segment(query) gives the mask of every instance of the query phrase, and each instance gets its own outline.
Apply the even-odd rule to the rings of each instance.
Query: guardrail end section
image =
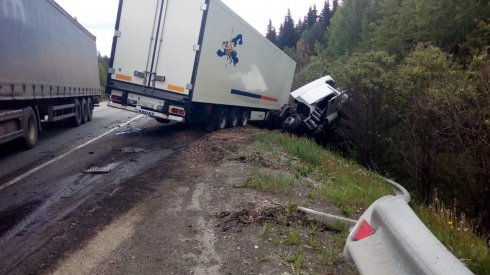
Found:
[[[444,275],[459,275],[472,274],[470,270],[465,267],[430,231],[407,204],[405,196],[386,196],[373,203],[361,217],[348,237],[344,250],[344,255],[346,259],[354,262],[361,274],[421,274]]]

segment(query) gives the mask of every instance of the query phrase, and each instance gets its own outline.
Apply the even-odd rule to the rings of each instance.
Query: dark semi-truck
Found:
[[[38,132],[42,129],[41,121],[55,121],[66,119],[75,127],[90,121],[92,117],[94,105],[98,103],[100,91],[95,37],[82,26],[53,0],[22,1],[18,0],[0,0],[0,144],[17,139],[23,139],[22,144],[27,148],[32,148],[37,140]]]

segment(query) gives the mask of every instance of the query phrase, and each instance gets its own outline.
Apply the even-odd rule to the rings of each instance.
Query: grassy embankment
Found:
[[[307,195],[310,200],[320,199],[337,206],[345,217],[352,217],[357,209],[365,209],[379,198],[393,193],[392,186],[376,174],[366,170],[353,162],[345,159],[319,146],[312,139],[292,137],[287,134],[282,134],[277,131],[273,132],[257,130],[254,134],[256,140],[251,146],[277,156],[279,151],[286,152],[289,156],[290,171],[294,172],[297,179],[305,177],[314,177],[321,185]],[[436,198],[432,204],[426,205],[413,201],[409,204],[415,212],[437,238],[459,259],[471,270],[476,274],[490,274],[490,254],[485,239],[475,235],[472,225],[467,221],[463,215],[457,215],[454,209],[449,209],[440,203]],[[281,175],[270,175],[255,171],[247,181],[246,186],[268,193],[277,193],[290,194],[295,181]],[[323,251],[319,258],[327,262],[333,259],[328,251]],[[344,244],[343,240],[339,239],[335,245],[335,253],[340,252]],[[291,158],[297,159],[300,164],[291,165]],[[269,231],[264,225],[264,231]]]

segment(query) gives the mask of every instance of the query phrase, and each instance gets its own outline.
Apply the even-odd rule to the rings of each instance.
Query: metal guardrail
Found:
[[[317,211],[303,207],[299,206],[297,210],[303,213],[307,216],[307,217],[312,218],[318,221],[326,223],[333,223],[338,222],[344,224],[349,227],[354,227],[358,221],[346,218]]]
[[[474,274],[459,261],[430,231],[407,204],[410,200],[410,195],[404,187],[391,180],[385,179],[395,187],[396,196],[386,196],[374,202],[359,219],[349,235],[344,248],[344,255],[347,260],[354,262],[360,273],[368,275],[391,274],[415,274],[454,275]]]

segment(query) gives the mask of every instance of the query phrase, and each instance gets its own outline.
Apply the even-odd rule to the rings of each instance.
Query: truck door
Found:
[[[152,77],[150,85],[155,88],[188,95],[189,91],[187,86],[191,81],[196,55],[197,46],[205,7],[205,0],[166,0],[167,4],[167,10],[161,24],[160,28],[161,34],[159,35],[160,39],[155,54],[155,63],[153,69],[154,75],[157,79]]]
[[[338,95],[333,98],[329,100],[327,112],[327,116],[337,111],[339,107],[340,102],[342,98],[342,97]]]
[[[164,0],[147,0],[143,1],[133,0],[122,1],[123,5],[119,17],[119,29],[114,33],[117,38],[116,49],[113,58],[114,59],[113,66],[112,79],[123,81],[143,86],[147,86],[153,58],[159,21],[163,11]]]
[[[115,72],[112,76],[113,78],[141,85],[145,88],[144,93],[149,92],[153,89],[158,89],[188,95],[193,72],[196,55],[197,46],[203,18],[203,13],[206,8],[205,0],[146,0],[143,5],[141,0],[124,0],[120,26],[121,35],[118,39],[116,48],[113,68]]]

